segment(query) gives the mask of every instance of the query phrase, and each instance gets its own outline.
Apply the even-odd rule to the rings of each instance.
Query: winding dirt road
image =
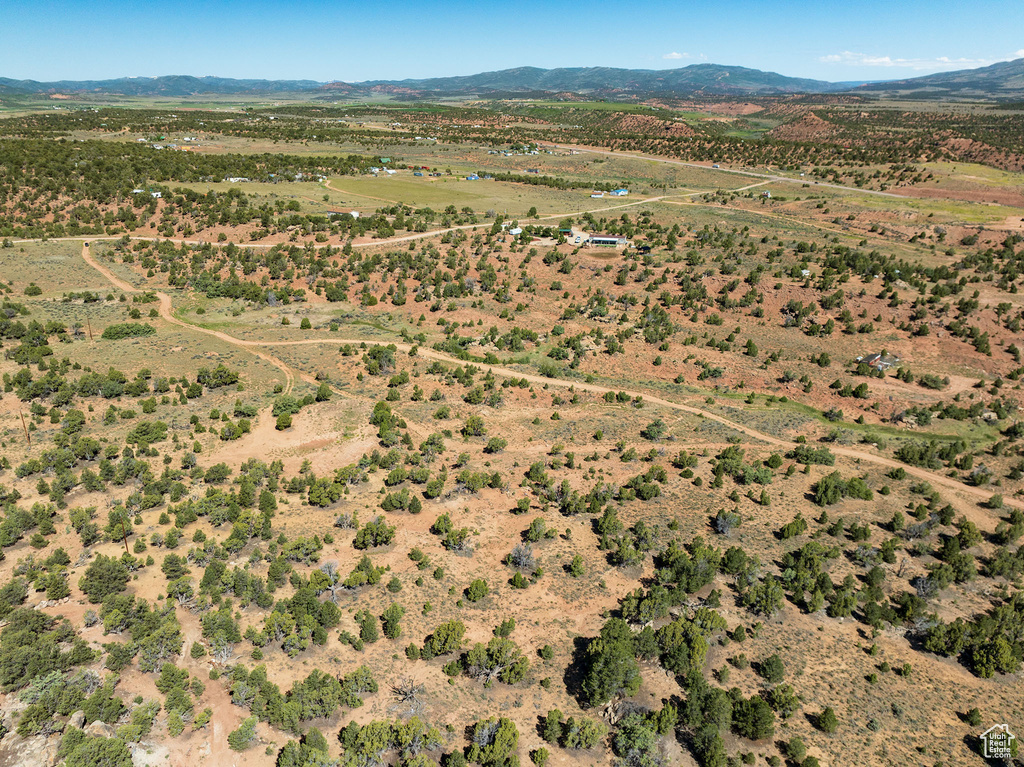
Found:
[[[792,449],[798,443],[767,434],[706,410],[660,398],[649,393],[617,389],[596,384],[562,380],[523,372],[500,366],[486,365],[488,369],[497,374],[512,378],[524,378],[532,383],[581,390],[603,395],[609,392],[624,391],[632,397],[641,396],[645,402],[676,411],[693,415],[722,424],[751,438],[779,448]],[[336,346],[362,343],[366,339],[317,339],[282,341],[256,341],[240,339],[223,332],[209,329],[188,323],[174,316],[170,296],[158,290],[160,316],[172,324],[211,336],[247,351],[280,369],[286,377],[285,391],[291,392],[296,377],[311,383],[317,383],[312,376],[292,368],[281,360],[263,351],[258,347],[279,347],[317,345]],[[833,453],[858,461],[863,461],[890,468],[901,467],[910,475],[980,500],[990,499],[992,493],[980,488],[966,485],[958,480],[920,467],[910,466],[883,456],[849,447],[830,446]],[[89,251],[89,243],[85,242],[82,249],[82,258],[119,289],[127,293],[138,293],[142,291],[114,275],[108,268],[95,260]],[[419,347],[416,353],[424,358],[462,365],[463,361],[435,350]],[[1024,503],[1014,498],[1005,498],[1004,505],[1024,509]],[[402,342],[392,342],[399,351],[408,352],[412,345]],[[342,394],[346,394],[343,390],[334,389]]]

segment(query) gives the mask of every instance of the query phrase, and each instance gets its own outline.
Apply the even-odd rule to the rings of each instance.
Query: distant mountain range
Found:
[[[205,94],[230,95],[234,94],[249,95],[313,91],[323,86],[321,82],[310,80],[267,80],[173,75],[157,77],[131,77],[105,80],[45,82],[0,78],[0,93],[17,94],[84,94],[143,96],[165,96],[174,97],[193,96]]]
[[[498,91],[599,92],[604,91],[646,93],[696,94],[703,93],[722,95],[747,94],[820,93],[846,89],[850,86],[809,79],[787,77],[776,73],[740,67],[705,64],[697,64],[670,70],[642,70],[599,67],[546,69],[524,67],[466,76],[395,81],[368,81],[358,85],[371,88],[385,86],[403,88],[416,91],[448,93],[481,93]]]
[[[837,83],[786,76],[749,68],[702,63],[671,70],[645,70],[598,67],[545,69],[524,67],[466,76],[399,80],[378,80],[353,83],[300,80],[252,80],[211,77],[173,76],[87,81],[43,82],[0,78],[0,95],[109,95],[183,97],[210,95],[256,96],[278,94],[298,94],[327,99],[384,92],[414,96],[510,94],[519,93],[587,93],[601,96],[658,94],[682,96],[706,95],[729,96],[847,93],[906,95],[937,98],[950,97],[1010,100],[1024,98],[1024,58],[987,67],[894,81]]]
[[[931,75],[908,79],[864,84],[855,90],[859,92],[902,94],[940,98],[947,97],[976,97],[1019,100],[1024,96],[1024,58],[998,63],[986,67]]]

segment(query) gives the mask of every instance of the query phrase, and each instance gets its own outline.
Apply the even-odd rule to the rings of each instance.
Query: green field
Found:
[[[739,118],[723,135],[748,140],[755,140],[760,138],[766,133],[780,124],[781,120],[769,119],[761,119],[754,117]]]
[[[844,202],[863,209],[868,212],[883,210],[899,210],[912,211],[929,219],[929,223],[937,224],[942,223],[981,224],[1003,221],[1006,217],[1020,215],[1020,209],[991,203],[960,201],[944,199],[921,199],[909,197],[902,199],[863,196],[856,199],[851,195]]]

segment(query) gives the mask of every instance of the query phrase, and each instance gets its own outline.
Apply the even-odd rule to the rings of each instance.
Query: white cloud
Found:
[[[874,55],[847,51],[819,57],[819,61],[823,63],[851,66],[889,68],[901,68],[919,71],[933,71],[965,69],[988,66],[992,64],[1016,58],[1024,57],[1024,48],[1006,57],[989,59],[954,58],[943,56],[932,58],[904,58]]]
[[[704,53],[694,54],[686,52],[681,53],[679,52],[672,52],[663,55],[661,58],[665,60],[685,60],[706,61],[707,57]]]

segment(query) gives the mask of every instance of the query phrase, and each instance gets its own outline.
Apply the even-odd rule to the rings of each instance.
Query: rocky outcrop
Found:
[[[769,131],[767,135],[774,139],[789,141],[816,141],[834,137],[838,131],[836,126],[812,113],[808,112],[795,121],[785,123]]]
[[[4,736],[0,743],[0,767],[55,767],[57,763],[57,755],[62,736],[58,734],[33,736],[24,738],[12,732]]]
[[[95,721],[85,726],[84,731],[86,735],[97,737],[104,737],[108,738],[116,736],[116,730],[112,725],[99,721]]]

